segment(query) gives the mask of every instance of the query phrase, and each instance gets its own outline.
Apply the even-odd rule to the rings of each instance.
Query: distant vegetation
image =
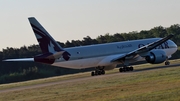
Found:
[[[152,65],[147,64],[134,66],[136,67],[136,72],[132,72],[120,74],[117,74],[119,69],[115,69],[107,72],[107,74],[116,74],[114,75],[109,75],[100,77],[96,77],[88,78],[90,77],[89,73],[84,73],[74,74],[43,79],[26,82],[19,82],[11,84],[4,85],[0,85],[0,97],[0,101],[60,101],[100,101],[180,101],[180,72],[180,66],[175,64],[179,63],[180,59],[178,60],[172,60],[171,62],[173,66],[164,66],[164,64]],[[42,87],[34,88],[37,84]],[[24,89],[28,87],[33,87],[29,89]],[[45,86],[48,82],[48,86],[44,87]],[[12,89],[14,91],[8,91]],[[70,81],[68,83],[65,81]],[[4,94],[2,91],[5,91]]]
[[[0,84],[5,83],[15,82],[29,80],[54,76],[69,74],[74,73],[83,72],[89,70],[89,69],[80,70],[76,70],[64,68],[55,67],[47,65],[31,62],[0,62]],[[89,36],[84,37],[83,40],[76,40],[68,41],[64,43],[58,42],[62,47],[67,48],[67,47],[82,46],[96,44],[106,43],[113,42],[117,42],[129,40],[133,40],[149,38],[158,37],[164,37],[170,34],[174,34],[175,36],[170,40],[173,40],[179,47],[180,45],[180,26],[178,23],[167,28],[162,27],[162,26],[155,27],[149,30],[143,30],[139,32],[135,31],[127,33],[115,33],[114,35],[110,35],[108,32],[107,34],[98,36],[96,39],[93,39]],[[0,51],[0,60],[12,58],[20,58],[31,57],[41,53],[41,51],[39,45],[33,45],[29,46],[24,46],[20,48],[16,48],[8,47],[6,49],[2,49],[2,51]],[[172,59],[179,58],[180,56],[180,50],[173,55]]]

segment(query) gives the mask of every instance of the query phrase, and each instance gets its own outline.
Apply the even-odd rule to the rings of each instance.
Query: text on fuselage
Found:
[[[117,48],[120,49],[128,48],[132,47],[132,44],[127,44],[125,45],[117,45]]]

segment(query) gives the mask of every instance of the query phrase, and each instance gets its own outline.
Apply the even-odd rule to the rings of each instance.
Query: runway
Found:
[[[141,72],[146,71],[153,70],[167,68],[171,68],[169,67],[174,68],[178,68],[176,67],[180,66],[179,62],[178,64],[174,64],[167,66],[156,66],[156,65],[153,67],[146,68],[140,69],[135,70],[131,72],[117,73],[112,74],[108,74],[97,76],[92,76],[94,77],[88,76],[90,77],[85,77],[73,79],[66,80],[54,82],[39,84],[27,86],[16,87],[8,89],[0,90],[0,93],[5,93],[17,91],[32,89],[44,87],[57,85],[62,84],[64,84],[72,82],[76,82],[88,80],[99,78],[104,78],[114,76],[125,75],[131,73]]]

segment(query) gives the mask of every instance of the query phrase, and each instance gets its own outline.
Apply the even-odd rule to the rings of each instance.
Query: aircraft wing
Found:
[[[23,58],[19,59],[8,59],[2,61],[34,61],[34,58]]]
[[[122,56],[112,59],[111,62],[114,62],[124,60],[126,58],[132,58],[140,54],[140,53],[144,53],[149,51],[160,45],[168,40],[174,36],[175,35],[170,34],[172,35],[169,35],[161,39],[156,41],[144,46],[137,49],[128,53],[124,56]]]

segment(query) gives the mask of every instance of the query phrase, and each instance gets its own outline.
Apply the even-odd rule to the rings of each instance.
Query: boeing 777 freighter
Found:
[[[92,76],[97,75],[105,74],[105,70],[109,70],[113,69],[119,64],[123,64],[123,67],[118,70],[121,72],[131,71],[134,69],[133,68],[130,64],[134,62],[141,61],[147,61],[148,63],[155,64],[161,63],[165,62],[165,66],[170,64],[168,60],[171,56],[171,55],[177,51],[177,46],[174,42],[170,40],[168,40],[174,36],[171,34],[163,38],[153,38],[137,40],[129,41],[117,42],[101,44],[93,45],[83,46],[68,48],[62,48],[51,36],[43,27],[34,17],[32,17],[28,18],[28,19],[36,37],[42,51],[42,54],[38,55],[33,58],[11,59],[3,60],[6,61],[32,61],[49,64],[55,66],[70,68],[77,69],[81,69],[86,68],[95,67],[95,71],[92,71],[91,74]]]

